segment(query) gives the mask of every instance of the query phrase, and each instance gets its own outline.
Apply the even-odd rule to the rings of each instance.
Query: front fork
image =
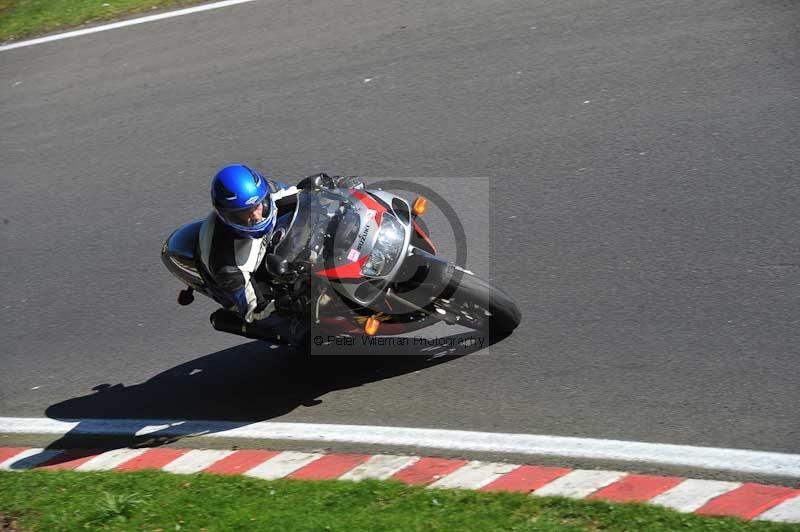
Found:
[[[412,245],[409,249],[403,265],[387,297],[393,304],[396,302],[414,310],[420,310],[431,313],[431,305],[438,299],[448,299],[458,285],[461,273],[454,265],[423,249]]]

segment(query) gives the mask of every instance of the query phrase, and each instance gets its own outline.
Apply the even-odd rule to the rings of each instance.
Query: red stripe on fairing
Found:
[[[418,235],[430,246],[434,254],[438,253],[437,252],[436,248],[428,236],[414,220],[413,226]]]
[[[357,279],[362,277],[361,270],[363,266],[370,256],[366,255],[355,262],[340,266],[316,272],[316,274],[334,279]]]
[[[684,478],[632,474],[590,495],[588,499],[598,499],[616,502],[644,502],[674,487],[683,482]]]
[[[357,197],[367,208],[376,211],[375,219],[378,224],[380,224],[382,218],[382,214],[387,210],[384,206],[377,202],[373,197],[366,193],[361,191],[353,191],[353,195]]]
[[[312,480],[322,480],[335,479],[369,459],[370,455],[354,454],[330,454],[322,457],[290,474],[285,478]]]
[[[361,269],[368,259],[369,255],[365,255],[354,262],[344,265],[316,272],[315,274],[334,279],[357,279],[362,278]],[[361,191],[352,191],[353,195],[369,209],[375,211],[375,220],[379,225],[382,218],[382,214],[387,211],[384,207],[368,194]]]
[[[359,332],[363,330],[363,326],[361,324],[355,323],[351,320],[341,320],[336,317],[330,316],[320,316],[320,323],[324,326],[329,326],[334,333],[343,332]]]
[[[332,334],[360,334],[364,332],[364,325],[360,323],[349,320],[338,320],[334,317],[320,317],[320,324],[330,328],[323,331]],[[380,328],[381,336],[394,335],[403,333],[408,330],[409,324],[405,323],[382,322]]]
[[[792,497],[800,495],[800,490],[778,486],[772,486],[749,483],[741,486],[714,499],[695,511],[695,513],[705,515],[718,515],[738,517],[742,519],[751,519],[782,502]]]

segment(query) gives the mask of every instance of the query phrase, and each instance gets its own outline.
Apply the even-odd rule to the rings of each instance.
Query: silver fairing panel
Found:
[[[203,220],[198,220],[182,226],[172,233],[162,247],[161,256],[162,261],[170,272],[187,286],[206,294],[207,287],[198,269],[196,258],[197,240]]]

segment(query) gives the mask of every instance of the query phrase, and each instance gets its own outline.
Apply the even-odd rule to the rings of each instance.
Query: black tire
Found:
[[[444,294],[431,305],[432,309],[440,319],[449,323],[455,323],[476,330],[487,331],[491,339],[500,339],[510,334],[519,324],[521,320],[521,314],[516,304],[511,297],[502,290],[483,280],[469,273],[459,273],[453,282],[458,285],[447,298]]]

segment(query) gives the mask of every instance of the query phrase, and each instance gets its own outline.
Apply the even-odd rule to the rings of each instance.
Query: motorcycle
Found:
[[[311,337],[326,339],[326,343],[356,335],[403,335],[440,322],[485,332],[491,343],[509,335],[520,323],[521,313],[512,298],[500,289],[477,277],[470,271],[439,256],[423,218],[428,200],[420,195],[412,204],[400,196],[383,190],[315,187],[301,190],[292,197],[292,205],[280,207],[292,217],[285,234],[267,254],[262,268],[267,268],[261,285],[274,303],[275,311],[267,318],[249,323],[230,310],[231,304],[199,260],[198,239],[202,220],[186,224],[172,233],[162,247],[161,258],[167,269],[188,287],[180,292],[178,302],[183,305],[191,304],[195,290],[224,306],[211,315],[212,326],[217,330],[255,339],[296,347],[309,348]]]

